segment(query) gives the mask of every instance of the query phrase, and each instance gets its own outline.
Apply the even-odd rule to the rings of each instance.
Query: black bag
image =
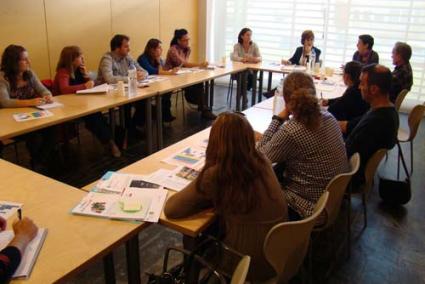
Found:
[[[399,141],[397,144],[399,150],[402,163],[404,171],[405,171],[406,177],[405,181],[393,180],[380,177],[379,182],[379,193],[382,200],[386,203],[393,205],[401,205],[405,204],[409,202],[411,198],[411,188],[410,177],[404,158]]]

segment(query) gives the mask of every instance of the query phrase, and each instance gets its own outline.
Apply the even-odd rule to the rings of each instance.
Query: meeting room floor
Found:
[[[343,254],[336,261],[332,256],[334,248],[331,244],[338,245],[344,238],[344,213],[342,212],[335,229],[319,236],[313,247],[313,283],[425,283],[425,224],[423,220],[425,204],[425,132],[425,123],[423,120],[414,143],[414,171],[412,179],[412,199],[407,205],[392,209],[381,202],[376,185],[369,197],[368,208],[368,227],[363,230],[363,217],[359,200],[353,199],[354,220],[352,227],[351,256],[348,260]],[[113,158],[80,123],[80,146],[75,138],[62,147],[65,165],[56,172],[51,177],[76,187],[82,187],[96,180],[108,170],[117,170],[142,158],[146,155],[143,141],[134,141],[120,158]],[[139,233],[142,279],[142,283],[146,283],[145,271],[158,273],[161,269],[165,249],[170,246],[181,246],[181,234],[156,224]],[[171,124],[164,127],[164,146],[170,145],[209,126],[210,122],[200,118],[200,114],[185,102],[186,110],[182,110],[182,101],[179,96],[176,110],[176,101],[174,95],[172,99],[173,113],[178,119]],[[98,262],[68,281],[68,283],[104,283],[102,262]],[[29,158],[24,143],[18,143],[18,161],[13,147],[6,147],[4,151],[4,159],[29,168]],[[127,283],[125,251],[124,246],[114,251],[116,279],[118,283]],[[388,177],[396,178],[397,156],[397,149],[392,149],[387,160],[380,165],[379,174]],[[218,113],[228,109],[226,102],[227,87],[216,85],[214,113]],[[336,263],[328,279],[324,280],[322,276],[329,266],[330,261]],[[407,115],[400,115],[401,127],[407,128]],[[405,154],[409,159],[409,148],[407,144],[402,146]]]

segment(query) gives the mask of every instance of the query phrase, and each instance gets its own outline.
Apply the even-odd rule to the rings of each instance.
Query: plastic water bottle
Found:
[[[277,115],[281,112],[282,112],[285,107],[285,102],[283,96],[283,78],[282,78],[275,92],[274,98],[273,101],[273,115]]]
[[[137,72],[136,68],[130,68],[128,71],[128,95],[129,97],[133,97],[137,95]]]
[[[312,70],[313,71],[315,66],[316,60],[316,55],[314,50],[312,46],[310,57],[310,65],[311,63],[310,70]]]

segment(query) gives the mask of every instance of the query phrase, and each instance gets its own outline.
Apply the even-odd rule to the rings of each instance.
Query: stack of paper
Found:
[[[47,110],[40,110],[38,111],[34,111],[30,112],[20,113],[13,114],[13,118],[18,122],[20,122],[38,119],[49,117],[54,115],[54,114]]]
[[[80,90],[75,93],[80,94],[101,94],[105,93],[106,94],[108,92],[109,88],[108,84],[104,83],[106,84],[99,85],[89,89],[81,90]]]
[[[50,109],[61,107],[63,107],[63,104],[58,102],[53,101],[52,103],[48,103],[38,106],[37,107],[37,108],[45,110]]]

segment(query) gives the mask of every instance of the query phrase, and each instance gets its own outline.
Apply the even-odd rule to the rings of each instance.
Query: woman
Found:
[[[319,62],[320,58],[321,51],[314,46],[314,34],[311,30],[307,30],[302,33],[301,38],[301,42],[302,46],[298,47],[292,57],[288,60],[282,60],[282,64],[290,64],[301,65],[305,66],[313,56],[315,59],[315,63]]]
[[[374,39],[371,35],[365,34],[364,35],[360,35],[358,38],[357,46],[357,50],[353,55],[353,56],[352,60],[361,63],[362,65],[366,65],[374,63],[379,63],[379,55],[372,49],[374,44]]]
[[[68,94],[75,93],[79,90],[91,88],[94,86],[94,82],[89,77],[84,63],[84,59],[82,51],[78,46],[66,46],[61,52],[60,58],[56,68],[56,73],[53,86],[53,90],[55,94]],[[101,113],[100,112],[84,117],[86,128],[96,136],[100,140],[102,144],[106,145],[110,148],[111,154],[115,157],[120,157],[121,153],[119,149],[112,138],[112,134]]]
[[[23,255],[27,246],[35,237],[37,233],[38,229],[31,219],[25,217],[21,220],[18,221],[13,224],[14,237],[8,245],[4,249],[0,251],[0,283],[7,283],[15,272],[19,265],[21,261]],[[6,220],[0,217],[0,232],[6,229]]]
[[[174,33],[173,39],[171,40],[170,47],[167,54],[166,62],[164,66],[164,70],[170,70],[177,67],[185,67],[189,68],[194,67],[207,67],[209,62],[196,63],[190,62],[189,58],[191,51],[189,44],[190,39],[187,29],[177,29]],[[198,105],[198,110],[200,110],[203,118],[213,120],[217,117],[206,107],[207,99],[207,95],[205,91],[202,83],[200,84],[193,85],[184,89],[185,93],[186,100],[190,103]]]
[[[234,45],[233,53],[231,55],[231,60],[246,63],[258,63],[262,61],[261,55],[257,44],[252,41],[252,31],[248,28],[244,28],[239,32],[238,39],[238,43]],[[253,77],[252,73],[249,73],[248,76],[247,86],[247,90],[251,90],[253,82]]]
[[[258,148],[272,163],[277,163],[279,167],[284,169],[278,175],[281,181],[289,207],[289,219],[296,220],[307,217],[312,214],[315,204],[325,190],[328,183],[333,177],[347,170],[348,163],[343,139],[337,120],[329,113],[321,110],[316,97],[314,83],[310,75],[300,72],[293,72],[286,76],[283,87],[283,92],[286,108],[278,115],[273,117],[271,123],[259,141]]]
[[[33,107],[52,102],[52,95],[43,85],[35,74],[30,68],[30,62],[27,51],[24,47],[16,45],[9,45],[3,52],[1,63],[0,80],[0,107],[7,108]],[[56,147],[57,143],[56,136],[56,132],[54,127],[49,127],[23,136],[31,156],[33,168],[37,171],[45,171],[47,166],[52,166],[52,169],[57,167]]]
[[[253,280],[265,280],[272,277],[274,273],[263,254],[263,245],[266,234],[274,225],[287,220],[287,205],[279,184],[269,161],[255,149],[254,132],[248,121],[240,114],[226,112],[219,115],[211,129],[207,148],[205,165],[196,180],[189,184],[185,189],[169,198],[164,209],[165,214],[170,218],[182,218],[192,215],[205,209],[213,207],[217,214],[224,233],[224,243],[243,254],[250,255],[252,259],[248,279]]]
[[[162,52],[162,42],[157,39],[150,39],[147,44],[143,53],[139,56],[137,60],[140,66],[144,69],[151,75],[175,75],[178,70],[178,66],[169,70],[164,70],[164,62],[161,58]],[[168,122],[173,122],[176,118],[171,113],[171,92],[166,94],[162,95],[162,115],[163,121]]]
[[[344,66],[343,78],[344,84],[348,87],[344,93],[341,97],[329,100],[325,99],[321,102],[322,106],[329,106],[328,111],[339,121],[350,120],[360,116],[367,112],[369,108],[369,104],[363,100],[359,87],[360,81],[360,75],[362,66],[359,62],[351,61]]]

